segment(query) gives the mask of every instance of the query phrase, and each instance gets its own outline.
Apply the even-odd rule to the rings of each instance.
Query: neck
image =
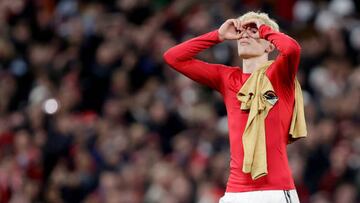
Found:
[[[243,73],[252,73],[256,71],[257,69],[261,67],[261,65],[262,65],[268,61],[268,55],[266,54],[262,54],[264,55],[249,58],[247,59],[243,59],[243,63],[242,67],[243,69]]]

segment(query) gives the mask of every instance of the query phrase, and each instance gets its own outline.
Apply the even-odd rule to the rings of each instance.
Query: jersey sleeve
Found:
[[[171,48],[164,53],[163,57],[165,61],[169,66],[193,80],[197,82],[210,87],[219,91],[220,91],[222,83],[221,74],[221,70],[224,65],[218,64],[211,64],[194,58],[197,54],[206,49],[212,46],[221,42],[218,36],[218,29],[213,31],[205,34],[191,39]]]
[[[259,29],[260,37],[271,42],[279,51],[279,54],[274,63],[268,70],[267,74],[272,78],[276,78],[281,81],[282,85],[286,85],[293,86],[295,77],[297,72],[300,59],[300,53],[301,49],[299,44],[294,39],[287,35],[283,33],[274,30],[266,25],[261,25]]]

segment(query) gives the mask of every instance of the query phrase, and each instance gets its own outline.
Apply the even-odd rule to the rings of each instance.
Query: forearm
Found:
[[[217,90],[219,90],[221,85],[221,77],[219,72],[222,66],[218,64],[211,64],[198,60],[194,58],[198,53],[220,42],[217,30],[216,30],[200,36],[189,40],[171,48],[163,54],[164,59],[168,65],[177,71],[185,75],[193,80]]]
[[[273,80],[278,80],[280,84],[291,87],[293,87],[295,77],[298,69],[300,58],[300,53],[301,49],[299,44],[293,39],[289,36],[283,33],[273,30],[269,26],[261,25],[259,31],[260,37],[271,42],[280,52],[278,56],[275,61],[275,65],[268,69],[267,71],[270,76]]]
[[[285,34],[271,29],[269,26],[265,25],[261,25],[259,29],[260,37],[271,42],[279,51],[282,55],[293,57],[299,57],[300,55],[300,51],[301,49],[299,44],[294,39],[289,36]]]
[[[167,51],[163,55],[166,62],[170,65],[176,65],[176,63],[191,60],[199,53],[204,50],[216,44],[221,42],[218,35],[218,30],[213,31],[205,34],[194,38],[177,45],[171,48]]]

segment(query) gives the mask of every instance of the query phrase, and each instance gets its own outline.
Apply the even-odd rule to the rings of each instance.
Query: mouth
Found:
[[[240,44],[241,45],[249,45],[250,43],[245,41],[241,41]]]

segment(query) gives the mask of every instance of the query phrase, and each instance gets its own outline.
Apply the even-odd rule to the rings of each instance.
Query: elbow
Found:
[[[297,41],[293,40],[293,48],[294,52],[298,54],[299,55],[300,55],[301,49],[301,47]]]
[[[169,64],[170,62],[171,57],[170,54],[169,50],[167,50],[167,51],[163,53],[163,59],[165,62],[165,63]]]
[[[295,44],[291,49],[291,54],[293,55],[300,56],[301,51],[301,47],[300,46],[296,41]]]
[[[166,51],[163,55],[163,59],[167,64],[171,66],[175,64],[176,62],[176,56],[173,52],[171,48],[170,49]]]

